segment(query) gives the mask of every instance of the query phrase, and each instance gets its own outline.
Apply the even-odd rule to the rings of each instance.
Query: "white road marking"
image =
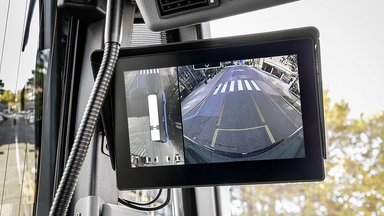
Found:
[[[234,90],[234,81],[231,81],[230,85],[229,92],[233,92]]]
[[[220,93],[224,93],[226,90],[228,82],[225,82],[223,87]]]
[[[251,82],[257,91],[261,91],[257,84],[252,80]]]
[[[198,145],[198,143],[187,136],[185,135],[182,136],[191,142]]]
[[[252,89],[248,81],[246,80],[244,80],[247,90],[252,90]]]
[[[144,70],[140,70],[140,74],[139,72],[140,75],[149,74],[160,74],[160,69],[148,69]]]
[[[295,128],[299,128],[299,126],[287,115],[284,111],[277,103],[268,93],[268,96],[273,102],[281,111],[293,125],[297,127]]]
[[[222,84],[221,82],[217,87],[213,94],[213,95],[217,94],[217,93],[219,90]]]
[[[241,91],[243,90],[243,86],[242,85],[241,80],[236,81],[238,82],[238,90]]]
[[[183,115],[182,121],[186,121],[197,116],[201,109],[205,104],[206,100],[205,99],[201,105],[200,105],[198,110],[197,111],[194,115],[187,117],[183,117],[189,114],[191,112],[189,112],[185,115]]]

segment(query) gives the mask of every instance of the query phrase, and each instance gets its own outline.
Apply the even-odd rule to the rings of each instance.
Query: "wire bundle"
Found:
[[[159,199],[161,195],[163,190],[161,189],[160,189],[157,195],[154,199],[149,202],[145,203],[140,203],[127,200],[122,198],[118,198],[118,202],[130,208],[131,208],[142,211],[155,211],[163,208],[168,205],[170,201],[170,197],[171,191],[170,189],[167,189],[167,193],[166,200],[160,205],[153,207],[142,207],[144,206],[148,206],[154,203]]]

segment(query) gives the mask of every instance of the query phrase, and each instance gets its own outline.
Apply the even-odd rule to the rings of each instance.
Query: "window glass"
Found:
[[[29,1],[0,1],[0,8],[0,118],[0,215],[32,215],[36,194],[36,181],[38,172],[39,142],[39,133],[38,126],[41,125],[42,111],[42,98],[44,78],[46,67],[47,53],[42,52],[36,55],[37,52],[39,29],[37,6],[34,9],[34,16],[32,17],[29,35],[29,39],[24,51],[22,52],[22,44]],[[36,67],[36,58],[38,62]]]
[[[326,177],[323,182],[286,184],[237,186],[226,188],[219,188],[229,194],[221,199],[221,203],[230,203],[230,208],[222,212],[229,212],[234,215],[384,215],[384,188],[381,183],[384,178],[384,112],[383,87],[384,73],[380,63],[384,57],[383,48],[384,30],[382,26],[384,2],[379,0],[367,2],[342,0],[338,1],[324,0],[322,1],[300,1],[272,8],[219,20],[210,23],[212,36],[217,37],[262,32],[306,26],[314,26],[318,28],[320,33],[323,80],[324,88],[324,101],[328,158],[326,162]],[[292,92],[299,91],[298,86],[292,86]]]

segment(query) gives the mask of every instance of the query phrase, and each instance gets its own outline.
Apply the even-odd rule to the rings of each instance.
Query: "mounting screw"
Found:
[[[78,212],[77,211],[76,216],[81,216],[81,214],[82,213]]]

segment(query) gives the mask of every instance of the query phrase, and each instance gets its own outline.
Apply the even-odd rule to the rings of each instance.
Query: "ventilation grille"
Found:
[[[210,7],[219,5],[218,4],[218,0],[157,0],[161,16],[168,16],[177,13],[184,12],[197,9]]]
[[[138,23],[140,24],[134,24],[133,28],[133,32],[131,38],[131,47],[135,47],[151,45],[159,44],[163,44],[167,43],[166,33],[164,32],[154,32],[148,29],[146,25],[144,24]]]

